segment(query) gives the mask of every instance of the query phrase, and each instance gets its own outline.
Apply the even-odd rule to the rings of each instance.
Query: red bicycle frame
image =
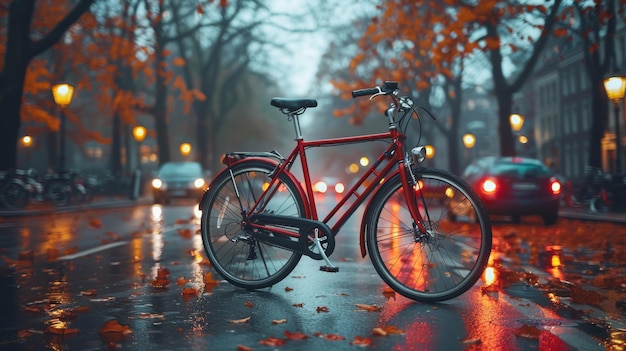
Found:
[[[425,232],[421,214],[418,209],[416,201],[416,192],[409,181],[402,152],[402,145],[401,141],[405,139],[404,135],[392,127],[388,132],[383,133],[305,141],[300,135],[296,140],[297,144],[288,157],[277,163],[274,175],[285,173],[295,182],[302,198],[305,199],[305,209],[307,218],[314,220],[319,220],[306,153],[306,149],[327,146],[336,146],[355,143],[362,143],[380,140],[391,140],[390,145],[380,155],[377,159],[345,194],[321,222],[328,224],[337,214],[344,205],[354,196],[354,201],[343,212],[330,229],[334,236],[369,195],[383,183],[385,178],[399,173],[401,178],[409,210],[416,220],[416,224],[421,231]],[[249,211],[249,214],[256,213],[258,209],[262,209],[263,198],[271,196],[278,190],[275,185],[279,178],[275,175],[267,188]],[[304,179],[305,189],[302,189],[300,184],[290,171],[299,155]],[[294,237],[299,237],[297,233],[274,226],[271,231]],[[364,230],[361,230],[361,249],[364,256]],[[362,191],[358,191],[372,175],[374,178]],[[265,225],[249,223],[253,227],[263,229]],[[392,172],[393,165],[397,165],[398,169]]]

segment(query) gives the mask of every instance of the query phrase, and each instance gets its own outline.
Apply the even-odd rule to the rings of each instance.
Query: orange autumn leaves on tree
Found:
[[[529,37],[523,33],[530,25],[521,29],[508,23],[527,15],[544,15],[548,11],[544,5],[522,5],[494,0],[481,1],[474,5],[468,5],[466,1],[456,0],[437,1],[433,0],[392,0],[383,2],[378,7],[378,15],[372,19],[359,42],[359,51],[352,59],[349,65],[350,72],[359,80],[365,80],[365,84],[354,85],[336,81],[333,84],[342,97],[347,97],[350,90],[367,87],[385,80],[397,80],[405,90],[420,92],[429,90],[440,78],[455,79],[463,69],[463,59],[476,51],[504,50],[517,51],[521,45],[527,45]],[[357,114],[355,121],[359,124],[370,109],[358,106],[353,109],[335,111],[338,116]],[[488,35],[479,31],[491,25],[498,27],[501,32],[509,34],[504,41],[498,36]]]

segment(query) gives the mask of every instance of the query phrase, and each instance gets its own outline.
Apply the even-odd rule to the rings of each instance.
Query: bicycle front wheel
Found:
[[[201,234],[206,253],[213,266],[221,276],[232,284],[247,289],[259,289],[274,285],[286,277],[295,267],[301,258],[300,254],[256,240],[253,234],[245,230],[243,213],[249,214],[252,207],[260,198],[271,181],[270,175],[274,170],[274,164],[258,160],[243,161],[217,176],[211,184],[207,194],[208,198],[202,203]],[[279,174],[274,193],[270,190],[263,200],[263,213],[287,216],[303,217],[305,213],[304,202],[296,185],[285,174]]]
[[[418,181],[414,189],[417,206],[423,218],[426,231],[421,233],[409,211],[400,177],[396,176],[385,183],[372,200],[372,208],[368,220],[367,235],[368,251],[374,266],[381,277],[389,286],[402,295],[418,301],[433,302],[447,300],[458,296],[472,287],[480,277],[485,268],[489,258],[492,242],[491,224],[487,213],[479,198],[470,186],[458,177],[446,171],[428,168],[413,168]]]

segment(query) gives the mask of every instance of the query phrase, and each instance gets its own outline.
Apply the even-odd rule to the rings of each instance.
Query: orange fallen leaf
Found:
[[[294,289],[292,288],[287,286],[286,288],[285,286],[285,291],[288,292],[292,291]]]
[[[384,296],[388,299],[393,298],[395,299],[396,294],[395,290],[389,287],[385,287],[385,288],[383,291],[383,296]]]
[[[127,335],[132,334],[132,330],[126,325],[120,325],[116,319],[112,319],[112,320],[107,321],[100,331],[100,333],[120,333],[124,335]]]
[[[324,313],[329,312],[329,308],[325,306],[320,306],[316,308],[317,313],[326,312]]]
[[[375,335],[383,336],[404,334],[403,330],[398,328],[395,326],[382,326],[384,327],[379,327],[373,328],[372,333]]]
[[[189,239],[193,237],[193,233],[191,229],[187,228],[179,228],[178,231],[179,235],[184,239]]]
[[[283,339],[278,338],[274,337],[268,337],[268,338],[261,340],[258,342],[262,345],[269,346],[282,346],[285,344],[285,340]]]
[[[287,319],[281,319],[279,320],[274,320],[273,319],[272,324],[283,324],[287,322]]]
[[[167,287],[169,284],[170,283],[168,279],[162,278],[156,278],[151,282],[151,286],[155,288],[167,288]]]
[[[229,323],[237,324],[246,323],[252,318],[250,316],[245,318],[234,320],[229,320]]]
[[[184,285],[188,283],[188,280],[187,279],[183,277],[179,277],[176,282],[176,284],[180,286]]]
[[[249,308],[253,308],[254,306],[252,302],[248,301],[244,303],[244,306]]]
[[[303,340],[308,338],[308,335],[300,332],[293,332],[285,331],[284,334],[288,340]]]
[[[184,296],[189,296],[187,297],[196,296],[198,295],[198,293],[197,289],[193,288],[183,288],[181,294]]]
[[[212,284],[217,285],[219,282],[213,278],[213,274],[211,272],[207,272],[204,277],[204,283],[208,285]]]
[[[158,319],[164,318],[164,314],[162,313],[140,313],[138,317],[138,318],[143,319],[151,319],[160,318]]]
[[[82,291],[81,290],[80,295],[83,296],[90,296],[90,297],[98,295],[95,289],[88,289],[90,290]]]
[[[317,333],[314,334],[314,336],[324,338],[324,339],[337,341],[338,340],[345,340],[345,337],[342,336],[337,334],[325,334],[317,332]]]
[[[365,346],[370,346],[372,342],[372,339],[367,337],[355,336],[353,341],[349,343],[352,345]]]
[[[97,229],[102,228],[102,223],[100,219],[91,217],[93,218],[91,218],[88,219],[88,223],[90,227],[95,228]]]
[[[164,267],[159,267],[157,271],[157,278],[165,278],[169,276],[170,274],[170,270]]]
[[[377,327],[372,329],[372,332],[374,335],[385,336],[387,335],[387,332],[382,329],[383,328]]]
[[[252,351],[254,350],[250,347],[242,345],[238,344],[240,345],[237,345],[236,350],[239,351]]]
[[[295,307],[303,308],[301,307],[303,307],[303,303],[297,303],[292,305]]]
[[[382,308],[378,306],[374,305],[359,304],[355,304],[355,306],[361,310],[372,312],[380,311]]]

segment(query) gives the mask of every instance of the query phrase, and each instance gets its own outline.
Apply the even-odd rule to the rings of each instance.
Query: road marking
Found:
[[[103,245],[86,250],[72,254],[59,257],[59,260],[70,260],[78,258],[92,254],[98,252],[112,248],[124,245],[128,243],[127,241],[118,241],[120,242],[115,242]]]

